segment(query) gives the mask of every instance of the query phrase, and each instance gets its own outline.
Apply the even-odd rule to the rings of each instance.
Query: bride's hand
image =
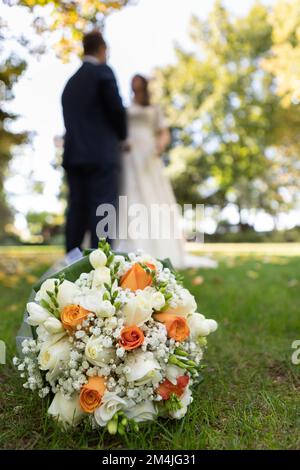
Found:
[[[158,157],[162,157],[160,156],[164,153],[165,149],[165,145],[162,142],[158,141],[156,147],[156,153]]]
[[[122,143],[122,149],[124,152],[128,152],[131,151],[131,146],[129,142],[126,142]]]
[[[158,132],[156,148],[157,149],[157,153],[160,157],[162,155],[170,143],[171,139],[170,138],[170,133],[168,129],[167,128],[163,128],[165,129],[162,129]]]

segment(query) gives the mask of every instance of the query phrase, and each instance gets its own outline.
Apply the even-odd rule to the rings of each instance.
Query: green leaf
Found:
[[[51,278],[55,278],[59,279],[61,275],[64,275],[66,280],[73,282],[78,279],[81,273],[89,273],[93,268],[89,260],[89,255],[84,257],[65,268],[40,281],[33,286],[33,290],[34,289],[36,293],[40,288],[43,282],[47,279]]]

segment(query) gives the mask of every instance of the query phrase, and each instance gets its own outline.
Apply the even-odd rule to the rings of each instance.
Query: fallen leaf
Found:
[[[220,277],[214,277],[212,280],[213,283],[220,284],[224,283],[224,279]]]
[[[192,284],[195,285],[199,285],[203,284],[204,280],[205,279],[201,276],[197,276],[192,280]]]
[[[14,312],[18,310],[19,309],[19,305],[17,304],[12,304],[6,309],[10,312]]]
[[[259,277],[259,275],[256,271],[250,270],[247,272],[247,276],[252,279],[255,279]]]
[[[39,279],[35,276],[31,274],[27,274],[25,278],[26,280],[29,284],[33,284],[37,282],[38,280]]]

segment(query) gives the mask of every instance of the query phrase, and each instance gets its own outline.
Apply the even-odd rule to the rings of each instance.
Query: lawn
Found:
[[[194,400],[185,419],[181,422],[165,421],[144,425],[140,433],[128,436],[123,440],[88,428],[78,431],[63,432],[58,426],[46,417],[47,401],[43,402],[36,396],[23,389],[21,382],[10,363],[15,351],[15,336],[20,324],[25,303],[30,291],[30,286],[62,253],[53,248],[49,250],[7,249],[0,251],[0,299],[1,315],[0,338],[7,343],[7,365],[0,365],[0,449],[77,449],[94,448],[193,449],[300,449],[300,366],[291,364],[292,342],[300,337],[300,257],[283,250],[280,255],[252,247],[242,251],[224,246],[221,250],[215,250],[220,263],[216,270],[188,270],[184,272],[186,284],[197,298],[200,312],[219,321],[219,330],[209,338],[209,346],[205,356],[205,381],[194,391]]]

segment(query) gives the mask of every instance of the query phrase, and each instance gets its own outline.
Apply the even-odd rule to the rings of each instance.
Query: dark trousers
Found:
[[[118,188],[118,172],[117,168],[112,168],[105,172],[96,167],[75,167],[66,169],[67,182],[69,190],[68,207],[66,225],[66,248],[67,252],[77,247],[81,247],[85,233],[89,230],[91,237],[91,248],[97,248],[98,244],[98,237],[96,231],[97,224],[102,219],[96,213],[97,209],[100,204],[112,204],[117,210]],[[113,241],[108,239],[110,243]]]

